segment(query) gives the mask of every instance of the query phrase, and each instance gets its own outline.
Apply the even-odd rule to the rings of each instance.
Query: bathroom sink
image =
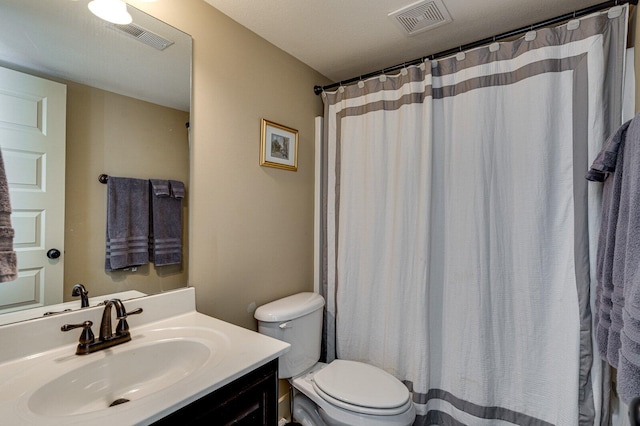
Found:
[[[78,324],[88,320],[94,322],[94,333],[102,317],[103,307],[90,308],[0,327],[0,339],[3,345],[0,360],[0,424],[32,426],[110,426],[117,424],[141,426],[151,424],[203,398],[271,361],[288,350],[288,344],[196,312],[194,289],[188,288],[125,302],[128,310],[143,308],[144,313],[130,320],[131,341],[84,355],[75,355],[81,330],[64,333],[60,331],[63,324]]]
[[[139,399],[166,388],[194,373],[211,358],[211,348],[202,342],[183,339],[168,339],[116,352],[105,352],[106,356],[69,371],[43,385],[32,394],[28,401],[28,407],[34,413],[46,416],[64,416],[81,414],[101,410]]]
[[[13,403],[12,413],[19,416],[9,424],[42,425],[101,424],[114,417],[136,415],[153,407],[164,406],[178,395],[184,395],[202,387],[202,381],[221,369],[228,361],[232,347],[229,333],[223,331],[195,325],[181,324],[177,319],[167,323],[172,325],[143,327],[131,330],[132,341],[86,355],[75,355],[75,344],[62,347],[0,366],[0,414]]]

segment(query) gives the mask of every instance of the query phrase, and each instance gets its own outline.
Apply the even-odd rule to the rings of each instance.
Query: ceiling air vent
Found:
[[[441,0],[422,0],[387,14],[400,29],[407,35],[413,35],[439,26],[451,22],[452,19]]]
[[[109,24],[109,27],[119,32],[124,33],[128,36],[132,37],[137,40],[161,51],[175,43],[161,36],[133,23],[130,24],[123,25],[117,24]]]

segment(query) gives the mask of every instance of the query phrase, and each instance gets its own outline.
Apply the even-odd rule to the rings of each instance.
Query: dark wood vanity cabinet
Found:
[[[208,425],[277,426],[277,396],[278,376],[277,372],[278,360],[276,359],[182,408],[153,424],[156,425]]]

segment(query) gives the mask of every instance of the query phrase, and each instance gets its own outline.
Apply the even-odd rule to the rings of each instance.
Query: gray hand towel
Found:
[[[8,184],[1,152],[0,153],[0,282],[14,281],[17,277],[17,258],[13,246],[14,231],[11,225],[10,217],[11,209]]]
[[[167,197],[171,195],[171,193],[168,180],[156,179],[150,179],[151,187],[153,195],[160,197]]]
[[[618,369],[618,392],[622,400],[627,403],[640,394],[640,114],[630,122],[624,124],[606,143],[587,176],[604,182],[603,191],[602,217],[597,256],[597,276],[595,330],[599,353],[613,366]]]
[[[169,183],[171,191],[171,195],[173,198],[180,199],[184,198],[185,192],[184,182],[173,180],[169,180]]]
[[[107,192],[107,220],[105,269],[108,271],[142,265],[149,262],[148,248],[149,234],[149,180],[115,177],[109,177]]]
[[[172,181],[152,179],[151,210],[151,232],[149,242],[149,253],[151,261],[157,266],[163,266],[175,264],[180,264],[182,260],[182,212],[181,199],[184,194],[184,183],[177,181]],[[180,191],[181,186],[182,196],[176,197],[174,194],[176,190]]]

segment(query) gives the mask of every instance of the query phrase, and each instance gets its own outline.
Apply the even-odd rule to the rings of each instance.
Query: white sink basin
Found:
[[[108,409],[113,403],[114,406],[136,400],[166,388],[192,374],[205,364],[211,356],[211,348],[202,342],[183,339],[163,340],[132,348],[122,347],[123,351],[109,353],[104,357],[74,369],[48,382],[35,391],[28,401],[28,407],[34,413],[46,416],[67,416]]]
[[[217,371],[221,363],[226,363],[232,347],[228,333],[210,328],[186,325],[176,326],[170,325],[132,328],[132,341],[86,355],[75,355],[75,346],[66,346],[9,364],[0,369],[5,374],[0,374],[0,414],[11,399],[15,400],[13,412],[20,417],[13,424],[37,425],[100,424],[99,419],[106,421],[127,412],[134,413],[146,406],[157,406],[158,402],[165,404],[177,394],[184,394],[191,389],[201,388],[201,381],[208,373]]]

